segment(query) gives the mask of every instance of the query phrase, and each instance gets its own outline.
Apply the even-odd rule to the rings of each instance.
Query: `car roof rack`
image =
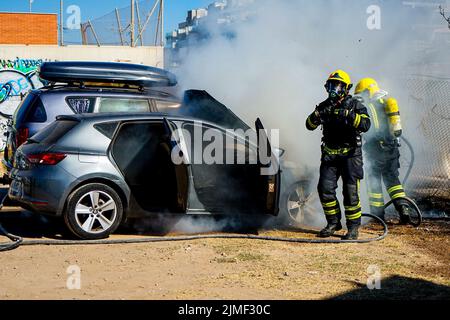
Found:
[[[54,84],[67,84],[72,86],[87,87],[102,87],[128,89],[136,89],[142,91],[147,88],[156,87],[166,87],[175,86],[177,82],[175,75],[165,70],[153,67],[135,64],[108,62],[93,62],[71,61],[69,62],[46,62],[41,65],[38,70],[38,74],[41,79]]]

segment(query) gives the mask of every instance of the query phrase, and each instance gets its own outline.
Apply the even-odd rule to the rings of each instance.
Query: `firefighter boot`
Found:
[[[399,209],[400,220],[400,224],[405,225],[410,224],[412,223],[410,213],[411,211],[409,206],[402,204]]]
[[[360,221],[351,221],[353,222],[348,222],[347,225],[348,230],[346,234],[342,239],[345,240],[357,240],[359,235],[359,233]]]
[[[330,237],[337,231],[343,230],[342,229],[342,225],[340,221],[340,217],[337,215],[336,215],[329,217],[327,215],[327,226],[319,232],[319,237],[324,238]]]

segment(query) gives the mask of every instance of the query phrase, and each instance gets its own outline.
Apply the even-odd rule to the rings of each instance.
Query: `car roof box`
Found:
[[[95,85],[104,85],[111,84],[112,86],[123,85],[135,86],[142,88],[175,86],[177,82],[175,75],[162,69],[143,65],[111,62],[46,62],[41,65],[38,72],[40,78],[46,81],[54,83],[78,84],[82,85],[87,83]]]

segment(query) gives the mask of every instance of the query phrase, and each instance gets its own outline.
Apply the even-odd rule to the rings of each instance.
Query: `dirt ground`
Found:
[[[302,244],[239,240],[218,239],[142,244],[71,246],[35,246],[21,247],[13,251],[0,253],[0,299],[327,299],[331,298],[344,299],[450,299],[450,222],[427,222],[418,229],[410,227],[392,226],[388,237],[383,241],[365,244]],[[47,232],[57,227],[46,225],[40,218],[21,214],[19,210],[11,209],[0,213],[0,220],[8,229],[31,239],[52,237]],[[67,289],[68,268],[74,265],[80,268],[81,288],[77,289]],[[294,230],[285,231],[274,230],[258,232],[265,235],[297,237],[315,237],[314,232],[306,233]],[[369,290],[366,283],[374,270],[381,273],[381,289]],[[112,238],[129,237],[134,235],[120,233]],[[373,235],[373,230],[366,230],[362,236]],[[7,240],[0,237],[0,242]]]

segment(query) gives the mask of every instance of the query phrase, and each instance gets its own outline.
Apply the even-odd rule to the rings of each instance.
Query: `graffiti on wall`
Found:
[[[0,112],[3,117],[7,117],[12,115],[26,93],[30,90],[44,86],[36,74],[37,68],[47,60],[41,59],[25,59],[17,58],[13,60],[0,59]]]
[[[37,75],[37,68],[44,62],[49,60],[39,59],[23,59],[18,57],[13,60],[0,59],[0,130],[5,127],[8,118],[12,116],[23,98],[30,90],[41,87],[44,85]],[[3,146],[3,132],[0,132],[0,152]]]

